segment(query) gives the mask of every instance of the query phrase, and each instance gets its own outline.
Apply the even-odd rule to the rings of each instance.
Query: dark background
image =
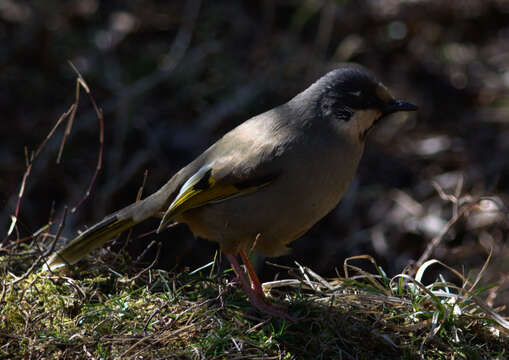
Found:
[[[397,96],[420,105],[419,113],[395,115],[372,133],[356,179],[340,206],[294,244],[291,255],[271,261],[292,266],[294,260],[330,277],[348,255],[371,254],[391,276],[419,257],[452,216],[451,203],[441,199],[431,183],[437,181],[447,194],[453,193],[463,178],[462,203],[485,195],[496,199],[470,212],[452,227],[432,255],[474,278],[492,248],[494,254],[483,282],[500,284],[499,292],[490,294],[490,302],[496,305],[509,303],[508,215],[507,210],[509,183],[509,4],[508,0],[420,1],[385,0],[357,1],[109,1],[87,0],[63,1],[7,1],[0,2],[0,231],[7,231],[25,168],[24,146],[34,151],[74,100],[76,75],[66,61],[71,60],[82,73],[104,114],[105,134],[103,167],[91,194],[75,214],[68,215],[63,237],[67,238],[111,212],[134,201],[146,168],[149,176],[143,194],[149,194],[232,127],[257,114],[288,100],[338,63],[347,61],[360,63],[372,70]],[[56,219],[62,216],[63,206],[75,206],[83,196],[93,176],[99,150],[99,122],[82,88],[78,112],[59,166],[55,161],[65,126],[61,126],[34,164],[21,205],[18,227],[5,244],[26,237],[47,223],[54,200]],[[129,248],[134,258],[153,240],[163,241],[159,265],[168,268],[196,267],[211,261],[217,245],[195,238],[182,224],[161,235],[132,240],[158,226],[156,220],[135,229]],[[279,269],[260,263],[263,280],[270,280]],[[140,261],[150,263],[155,257],[155,245]],[[123,246],[125,235],[114,246]]]

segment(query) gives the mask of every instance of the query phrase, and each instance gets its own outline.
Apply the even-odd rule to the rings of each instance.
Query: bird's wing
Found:
[[[188,178],[180,188],[178,193],[166,210],[157,232],[164,230],[169,221],[177,215],[190,209],[202,206],[207,204],[220,202],[256,191],[268,185],[278,177],[281,172],[281,145],[272,137],[268,139],[262,136],[241,136],[242,127],[233,137],[229,134],[219,141],[204,153],[200,162],[202,166],[192,173],[188,173]]]

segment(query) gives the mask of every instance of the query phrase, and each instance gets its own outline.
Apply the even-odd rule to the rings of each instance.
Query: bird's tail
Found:
[[[117,235],[126,230],[150,217],[158,214],[164,208],[175,191],[175,187],[174,182],[170,180],[168,183],[155,193],[143,200],[132,204],[104,218],[103,220],[81,233],[62,248],[51,255],[44,266],[42,270],[53,270],[66,265],[72,265],[84,257],[95,248],[98,248]]]
[[[115,215],[111,215],[101,221],[80,234],[65,246],[50,256],[43,268],[43,271],[48,269],[53,270],[66,265],[72,265],[84,257],[95,248],[98,248],[117,235],[135,225],[137,223],[131,219],[117,219]]]

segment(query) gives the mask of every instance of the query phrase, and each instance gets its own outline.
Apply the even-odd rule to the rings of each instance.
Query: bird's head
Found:
[[[363,142],[370,129],[382,118],[396,112],[403,111],[417,111],[417,106],[409,102],[394,98],[385,86],[380,82],[369,72],[360,66],[354,65],[346,65],[328,73],[314,84],[319,90],[317,105],[317,110],[323,120],[331,122],[343,132],[355,139]]]

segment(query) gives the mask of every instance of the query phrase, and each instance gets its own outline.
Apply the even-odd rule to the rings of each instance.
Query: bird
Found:
[[[48,258],[44,270],[53,270],[74,263],[122,232],[152,217],[162,217],[156,233],[160,233],[174,223],[185,223],[195,235],[218,243],[221,250],[232,266],[237,280],[255,309],[270,316],[291,319],[285,306],[272,303],[265,295],[260,281],[248,257],[248,252],[254,250],[268,257],[276,257],[288,253],[289,249],[287,245],[304,234],[316,223],[336,207],[354,178],[370,131],[384,118],[396,112],[418,110],[416,105],[394,97],[389,91],[370,71],[358,64],[342,64],[322,77],[287,102],[247,120],[231,130],[174,175],[155,193],[112,214],[85,230]],[[245,272],[238,260],[239,255],[245,267]]]

